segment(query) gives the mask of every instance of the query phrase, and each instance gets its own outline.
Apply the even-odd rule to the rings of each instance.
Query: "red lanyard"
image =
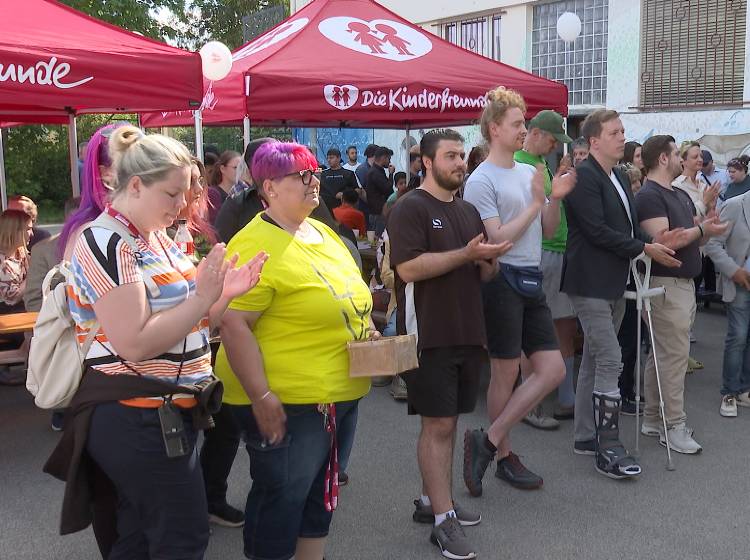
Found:
[[[121,223],[132,233],[134,237],[141,239],[153,252],[153,249],[147,239],[145,239],[138,229],[121,213],[110,205],[106,205],[104,212]],[[162,249],[164,255],[169,262],[170,266],[176,270],[168,251],[167,251],[158,235],[156,235],[157,240]]]
[[[339,484],[339,474],[338,449],[336,423],[336,408],[334,403],[329,405],[318,405],[318,409],[324,417],[324,428],[330,435],[330,447],[324,482],[324,504],[326,512],[331,512],[335,510],[338,504]]]

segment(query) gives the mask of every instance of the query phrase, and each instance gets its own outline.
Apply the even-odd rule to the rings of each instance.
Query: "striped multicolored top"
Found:
[[[151,246],[142,238],[134,236],[139,251],[138,260],[129,243],[123,240],[119,234],[103,227],[93,226],[84,230],[76,245],[71,259],[72,283],[68,285],[68,298],[71,314],[76,324],[79,343],[83,342],[96,320],[93,303],[120,284],[143,283],[152,313],[157,313],[178,305],[195,292],[196,268],[164,232],[155,232]],[[175,382],[183,354],[183,340],[164,353],[151,359],[123,364],[101,328],[87,355],[90,365],[107,374],[135,374],[128,366],[142,375],[156,377],[161,380]],[[185,343],[185,357],[179,380],[180,385],[200,382],[212,374],[209,340],[209,324],[206,316],[188,335]]]

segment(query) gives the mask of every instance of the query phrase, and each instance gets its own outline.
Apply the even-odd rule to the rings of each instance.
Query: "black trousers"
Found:
[[[618,335],[618,339],[621,349],[623,368],[618,381],[622,400],[635,400],[635,368],[638,349],[637,330],[638,321],[639,319],[635,300],[626,300],[626,309]]]
[[[222,406],[219,412],[212,415],[216,426],[209,430],[204,431],[204,441],[200,453],[200,461],[202,469],[206,495],[209,509],[225,504],[228,486],[227,481],[239,446],[240,438],[239,427],[233,415],[227,406]]]

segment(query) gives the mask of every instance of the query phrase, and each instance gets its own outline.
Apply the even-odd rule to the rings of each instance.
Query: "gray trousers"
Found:
[[[606,300],[570,295],[571,301],[584,332],[584,343],[582,360],[579,370],[576,393],[574,428],[574,441],[587,441],[595,438],[595,423],[592,400],[592,393],[619,394],[618,380],[622,370],[621,351],[617,336],[625,311],[625,299]]]

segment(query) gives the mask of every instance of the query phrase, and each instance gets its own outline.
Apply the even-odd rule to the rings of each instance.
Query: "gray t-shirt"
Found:
[[[498,217],[503,224],[512,220],[531,205],[533,199],[531,189],[532,179],[536,169],[528,164],[515,162],[514,167],[509,169],[500,167],[485,159],[468,178],[464,193],[464,199],[476,207],[482,220]],[[529,226],[510,251],[499,258],[500,262],[516,266],[539,266],[541,260],[542,226],[540,214]]]

